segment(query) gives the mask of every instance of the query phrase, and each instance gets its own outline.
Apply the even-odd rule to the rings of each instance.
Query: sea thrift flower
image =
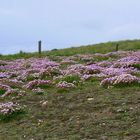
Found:
[[[7,62],[2,60],[0,60],[0,66],[3,66],[7,64]]]
[[[46,77],[44,76],[49,76],[60,75],[61,73],[60,69],[58,68],[60,67],[49,67],[51,66],[47,67],[46,69],[41,69],[39,73],[39,76],[42,78]]]
[[[111,67],[113,63],[114,62],[106,61],[100,61],[102,62],[98,62],[97,65],[103,67]]]
[[[53,83],[49,80],[32,80],[34,81],[30,81],[27,85],[23,86],[28,89],[33,89],[35,87],[40,86],[51,85]]]
[[[101,79],[108,77],[104,74],[102,73],[98,73],[100,74],[85,74],[81,76],[81,79],[84,80],[88,80],[92,78]]]
[[[73,83],[69,83],[65,81],[60,81],[56,86],[59,88],[72,88],[76,87]]]
[[[9,75],[8,74],[4,72],[5,73],[0,72],[0,78],[9,78],[11,76]]]
[[[44,59],[36,59],[30,60],[31,62],[30,61],[31,65],[31,68],[40,68],[44,69],[50,66],[50,67],[54,67],[59,66],[59,63],[53,62],[55,61],[50,61],[46,58],[42,58]]]
[[[103,68],[97,65],[93,64],[86,66],[86,68],[85,73],[89,74],[93,74],[100,73],[101,72]]]
[[[33,92],[41,94],[42,93],[44,93],[44,90],[38,87],[39,88],[33,89],[32,90]]]
[[[78,58],[83,61],[92,61],[93,59],[93,55],[89,54],[84,55],[86,54],[80,54],[76,56],[78,57]]]
[[[122,68],[124,67],[118,68],[113,68],[109,67],[111,68],[106,68],[102,70],[102,73],[105,74],[105,75],[110,77],[111,76],[117,76],[123,74],[131,74],[131,73],[136,71],[137,70],[131,67],[129,68]]]
[[[17,89],[10,89],[6,91],[1,97],[5,97],[10,95],[15,94],[18,96],[23,96],[27,93],[25,91]]]
[[[121,75],[108,78],[105,79],[101,81],[101,85],[105,86],[114,85],[119,85],[122,84],[120,85],[126,84],[130,84],[135,83],[139,84],[140,83],[140,79],[135,76],[133,76],[130,74],[121,74]]]
[[[77,62],[73,60],[70,59],[70,58],[66,58],[62,60],[60,64],[76,64]]]
[[[67,68],[67,69],[62,71],[63,75],[72,75],[70,74],[74,75],[72,74],[77,75],[82,75],[80,74],[84,73],[85,69],[86,71],[86,66],[85,66],[81,64],[74,64],[76,65],[72,65]]]
[[[24,84],[23,83],[23,82],[16,79],[3,79],[3,83],[4,83],[10,86],[14,86],[18,87]]]
[[[0,114],[3,115],[9,115],[19,111],[23,109],[18,103],[8,102],[4,103],[0,103]]]
[[[11,89],[11,87],[7,85],[1,84],[0,85],[0,90],[5,90],[6,91],[10,89]]]
[[[89,74],[85,74],[81,76],[82,81],[83,80],[87,80],[93,77],[93,75]]]

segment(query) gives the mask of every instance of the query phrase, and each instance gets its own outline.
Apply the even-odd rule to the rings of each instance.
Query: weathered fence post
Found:
[[[42,46],[42,41],[40,41],[42,40],[38,41],[38,52],[41,56],[41,46],[42,48],[41,44]]]
[[[119,44],[117,42],[116,47],[116,51],[120,50],[119,49]]]

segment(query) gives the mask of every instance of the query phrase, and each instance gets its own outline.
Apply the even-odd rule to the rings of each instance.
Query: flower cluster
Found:
[[[22,107],[17,103],[9,102],[5,102],[7,103],[0,103],[0,114],[3,115],[9,115],[22,110],[24,108]]]
[[[6,97],[6,96],[19,92],[17,91],[19,90],[10,88],[0,97]]]
[[[116,85],[123,85],[127,84],[128,85],[134,83],[135,84],[139,84],[140,83],[140,79],[135,76],[133,76],[130,74],[121,74],[121,75],[108,78],[105,79],[101,81],[101,85],[105,86],[109,86],[113,85],[111,86]]]
[[[70,74],[81,75],[83,72],[84,74],[84,72],[86,68],[87,67],[81,64],[74,64],[76,65],[72,65],[65,70],[63,72],[64,75],[72,75]]]
[[[10,76],[8,74],[4,72],[0,72],[0,78],[9,78]]]
[[[113,62],[114,61],[109,62],[111,61],[100,61],[102,62],[98,62],[98,66],[104,67],[108,67],[108,68],[112,66]]]
[[[107,77],[120,75],[123,74],[132,74],[130,73],[136,72],[136,69],[132,68],[134,67],[126,68],[122,68],[124,67],[119,68],[115,68],[109,67],[111,68],[104,68],[102,71],[102,73],[106,75]]]
[[[10,89],[11,89],[11,87],[7,85],[1,84],[0,85],[0,90],[2,90],[6,91]]]
[[[90,74],[94,74],[99,73],[104,69],[102,67],[94,64],[92,64],[87,66],[86,65],[85,73]]]
[[[0,87],[1,93],[6,92],[1,96],[7,96],[14,93],[18,95],[19,89],[18,91],[14,88],[22,89],[26,91],[26,89],[32,90],[34,92],[43,92],[43,88],[46,86],[51,85],[59,87],[63,87],[68,88],[77,86],[81,81],[83,82],[92,78],[95,78],[95,80],[101,81],[101,85],[104,85],[104,82],[110,84],[115,83],[119,83],[119,82],[114,82],[116,78],[121,77],[125,75],[129,75],[129,77],[135,75],[139,77],[140,69],[140,51],[135,52],[131,51],[119,51],[117,52],[112,52],[104,54],[99,53],[93,54],[77,54],[69,57],[63,56],[59,56],[55,57],[52,61],[46,57],[44,58],[36,58],[22,59],[18,59],[10,61],[4,61],[0,60]],[[120,83],[126,83],[127,82],[120,79]],[[57,59],[57,62],[53,61]],[[131,78],[129,79],[131,84]],[[73,83],[74,80],[77,83]]]
[[[52,85],[52,81],[48,80],[32,80],[34,81],[30,81],[27,85],[23,86],[27,89],[33,89],[34,87],[41,86]]]
[[[88,80],[92,78],[101,79],[103,79],[107,77],[108,76],[102,73],[98,73],[100,74],[85,74],[81,76],[81,79],[84,80]]]
[[[3,79],[2,83],[3,83],[9,86],[14,87],[19,87],[23,85],[23,82],[16,79],[10,79],[6,78],[4,79]]]
[[[113,66],[116,67],[128,67],[133,66],[137,64],[140,64],[140,57],[136,56],[132,56],[134,55],[130,56],[124,57],[116,61]]]
[[[29,60],[31,65],[31,68],[39,68],[44,69],[48,67],[54,67],[59,66],[59,63],[58,63],[51,61],[50,61],[46,58],[42,59],[31,59]]]
[[[56,86],[59,88],[63,88],[61,89],[66,88],[72,88],[76,87],[73,83],[69,83],[65,81],[60,81]]]
[[[73,60],[69,57],[64,59],[63,59],[60,64],[73,64],[77,63],[77,62]]]
[[[81,55],[80,53],[78,56],[77,54],[77,59],[84,61],[92,61],[93,59],[93,55],[89,54],[84,55],[84,54]]]
[[[7,62],[3,60],[0,60],[0,66],[3,66],[7,64]]]
[[[85,74],[81,76],[81,79],[84,80],[88,80],[92,78],[94,76],[91,74]]]
[[[59,68],[60,67],[52,67],[50,66],[45,69],[41,69],[39,73],[39,77],[44,78],[47,76],[54,76],[60,74],[61,74],[61,72]]]
[[[12,89],[10,86],[2,84],[0,84],[0,90],[5,92],[3,94],[1,97],[4,97],[14,93],[18,91],[16,89]]]
[[[44,92],[44,90],[38,87],[39,88],[33,89],[32,90],[33,92],[39,94],[45,93]]]

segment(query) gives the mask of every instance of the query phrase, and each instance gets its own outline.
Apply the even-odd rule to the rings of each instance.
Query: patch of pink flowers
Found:
[[[126,84],[130,84],[135,83],[140,84],[140,79],[135,76],[133,76],[130,74],[120,74],[122,75],[107,78],[101,81],[101,85],[104,86],[108,86],[119,85],[122,84],[120,85]]]
[[[120,51],[116,52],[112,52],[104,54],[99,53],[93,54],[79,54],[72,56],[68,57],[64,56],[58,56],[54,58],[59,62],[51,61],[48,57],[42,58],[38,58],[20,59],[9,61],[11,60],[4,61],[0,60],[0,90],[4,90],[6,92],[1,96],[6,96],[11,94],[21,92],[13,88],[18,88],[26,91],[26,89],[32,90],[35,92],[41,92],[43,86],[54,85],[53,83],[57,83],[56,87],[65,88],[73,88],[78,84],[72,83],[67,83],[64,78],[70,75],[75,76],[81,77],[77,81],[81,81],[90,80],[91,78],[95,78],[95,80],[101,81],[101,85],[104,85],[104,83],[108,83],[109,85],[121,83],[125,83],[129,82],[132,83],[134,77],[137,78],[135,75],[139,76],[140,70],[139,71],[140,63],[140,51],[135,52],[131,51]],[[51,80],[45,80],[49,78]],[[58,83],[58,81],[62,81],[60,82]]]
[[[75,88],[76,87],[73,83],[69,83],[65,81],[60,81],[56,86],[59,88],[63,88],[61,89],[65,88],[63,89],[68,88]]]
[[[9,75],[5,72],[0,72],[0,78],[9,78],[11,76]]]
[[[27,85],[23,86],[28,89],[33,89],[34,87],[41,86],[52,85],[52,81],[48,80],[42,80],[38,79],[40,80],[36,80],[30,81]]]
[[[0,114],[3,115],[9,115],[19,111],[23,109],[23,107],[22,107],[17,103],[9,102],[5,102],[7,103],[0,103]]]
[[[106,75],[107,77],[116,76],[123,74],[130,74],[137,71],[136,69],[132,67],[128,68],[122,68],[124,67],[119,68],[115,68],[109,67],[111,68],[106,68],[102,69],[102,73]]]
[[[11,89],[11,87],[7,85],[1,84],[0,85],[0,90],[5,90],[6,91],[10,89]]]
[[[38,94],[44,93],[44,90],[38,87],[38,88],[33,89],[31,90],[35,93],[40,93]]]
[[[91,65],[86,66],[85,73],[89,74],[93,74],[100,73],[103,69],[104,68],[95,64],[91,64]]]

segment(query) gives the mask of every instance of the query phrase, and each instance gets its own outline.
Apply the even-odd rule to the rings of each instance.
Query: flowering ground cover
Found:
[[[120,51],[103,54],[99,53],[93,54],[79,54],[68,56],[45,57],[35,58],[35,57],[24,59],[4,60],[0,60],[0,134],[3,140],[6,137],[8,139],[32,139],[37,140],[52,139],[70,139],[74,140],[87,139],[136,139],[140,138],[140,122],[140,109],[139,111],[140,103],[140,96],[139,92],[140,82],[140,51]],[[15,117],[8,117],[12,114],[16,114]],[[16,117],[22,113],[22,117],[18,118],[18,117]],[[4,121],[3,117],[7,117],[6,122]]]

